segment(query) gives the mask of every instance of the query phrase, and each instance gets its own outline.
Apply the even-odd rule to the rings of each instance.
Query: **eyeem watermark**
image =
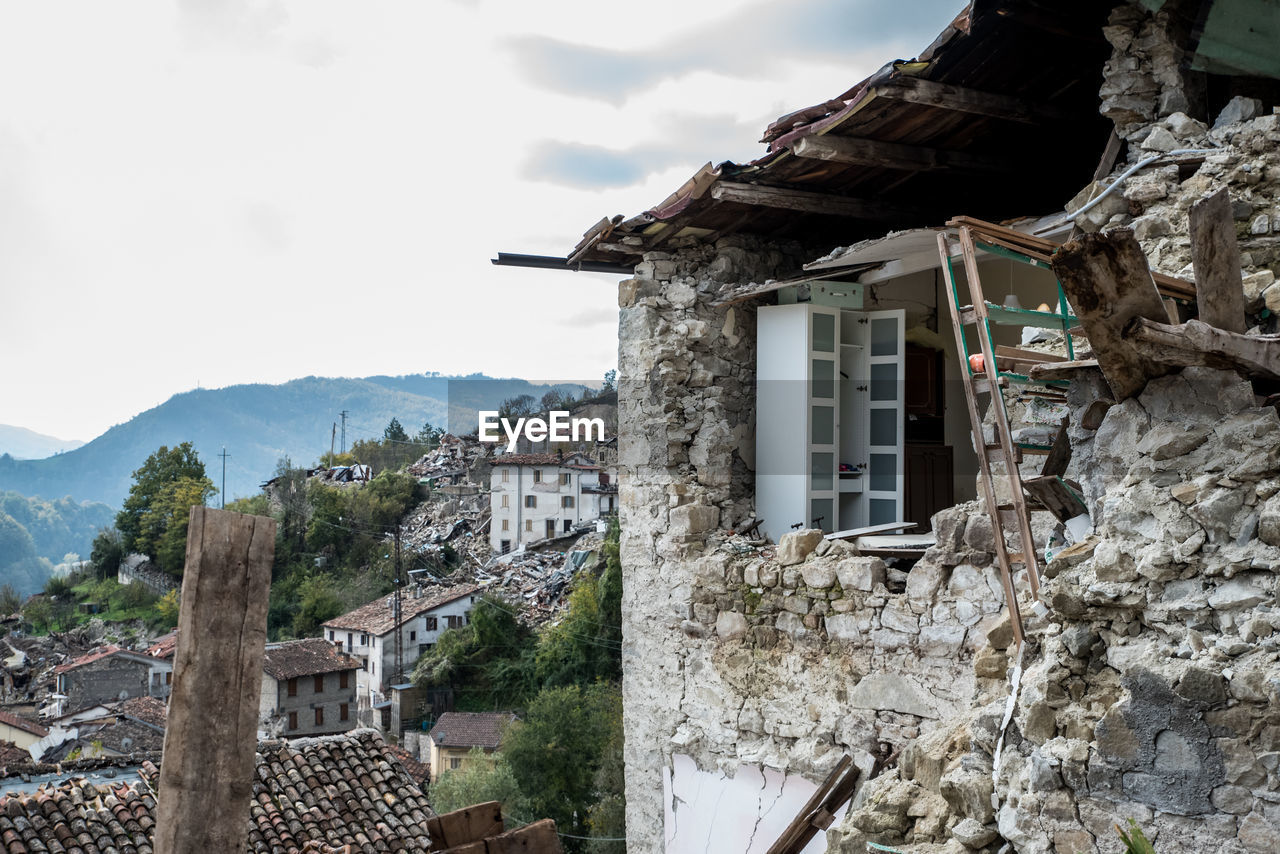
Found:
[[[568,411],[552,410],[547,420],[540,417],[517,418],[513,426],[508,418],[500,418],[497,410],[480,410],[478,414],[478,437],[480,442],[495,443],[501,441],[500,428],[507,438],[507,453],[514,452],[521,434],[532,443],[547,440],[557,442],[604,441],[606,429],[602,418],[571,418]]]

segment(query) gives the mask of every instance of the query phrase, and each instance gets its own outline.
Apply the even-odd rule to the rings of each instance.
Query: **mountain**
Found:
[[[0,453],[6,453],[16,458],[26,460],[41,459],[62,452],[72,450],[86,444],[79,440],[67,440],[41,434],[23,427],[0,424]]]
[[[40,590],[55,566],[71,552],[87,559],[93,538],[101,528],[111,526],[116,512],[102,503],[78,503],[68,497],[52,501],[26,497],[13,492],[0,492],[0,584],[11,584],[19,593],[28,594]]]
[[[393,416],[411,436],[426,422],[469,433],[476,429],[475,409],[496,408],[501,401],[524,393],[539,398],[551,389],[581,391],[578,385],[541,386],[517,379],[495,379],[478,375],[456,377],[422,374],[393,377],[339,378],[308,377],[277,385],[253,384],[183,392],[111,429],[80,448],[45,459],[21,460],[9,455],[0,456],[0,489],[49,498],[72,496],[78,501],[96,501],[119,507],[127,494],[134,471],[160,446],[192,441],[216,487],[222,484],[221,450],[226,449],[226,494],[228,499],[256,494],[260,484],[271,477],[279,459],[288,455],[296,465],[309,465],[330,449],[331,431],[341,411],[347,410],[347,448],[358,438],[379,438]]]

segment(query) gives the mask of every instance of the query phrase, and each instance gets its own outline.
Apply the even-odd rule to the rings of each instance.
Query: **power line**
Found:
[[[220,509],[225,509],[225,498],[226,460],[229,456],[224,445],[222,451],[219,455],[222,459],[222,486],[220,494]]]

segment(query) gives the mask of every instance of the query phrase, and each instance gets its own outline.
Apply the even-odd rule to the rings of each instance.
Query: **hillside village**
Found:
[[[558,265],[620,272],[616,436],[581,447],[495,447],[423,428],[425,455],[394,421],[368,461],[353,456],[281,471],[210,525],[268,523],[275,551],[255,569],[271,600],[238,604],[272,635],[242,644],[256,653],[253,759],[243,778],[253,851],[529,850],[728,851],[1038,854],[1274,853],[1280,833],[1280,241],[1280,20],[1266,2],[1098,0],[1067,5],[972,2],[914,60],[894,60],[828,101],[788,113],[766,128],[760,159],[705,167],[653,209],[597,223]],[[218,719],[205,687],[174,679],[185,668],[221,665],[181,634],[87,619],[72,631],[44,632],[19,613],[8,619],[0,752],[6,787],[0,825],[6,851],[148,848],[161,806],[192,720]],[[116,583],[178,600],[172,571],[120,554]],[[184,582],[181,620],[223,607]],[[547,267],[556,259],[502,254],[495,263]]]

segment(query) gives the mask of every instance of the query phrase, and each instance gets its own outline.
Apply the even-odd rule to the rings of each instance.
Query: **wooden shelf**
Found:
[[[1000,325],[1018,325],[1062,331],[1064,323],[1069,327],[1077,326],[1080,322],[1076,316],[1025,309],[1010,308],[986,300],[985,305],[991,322]]]

